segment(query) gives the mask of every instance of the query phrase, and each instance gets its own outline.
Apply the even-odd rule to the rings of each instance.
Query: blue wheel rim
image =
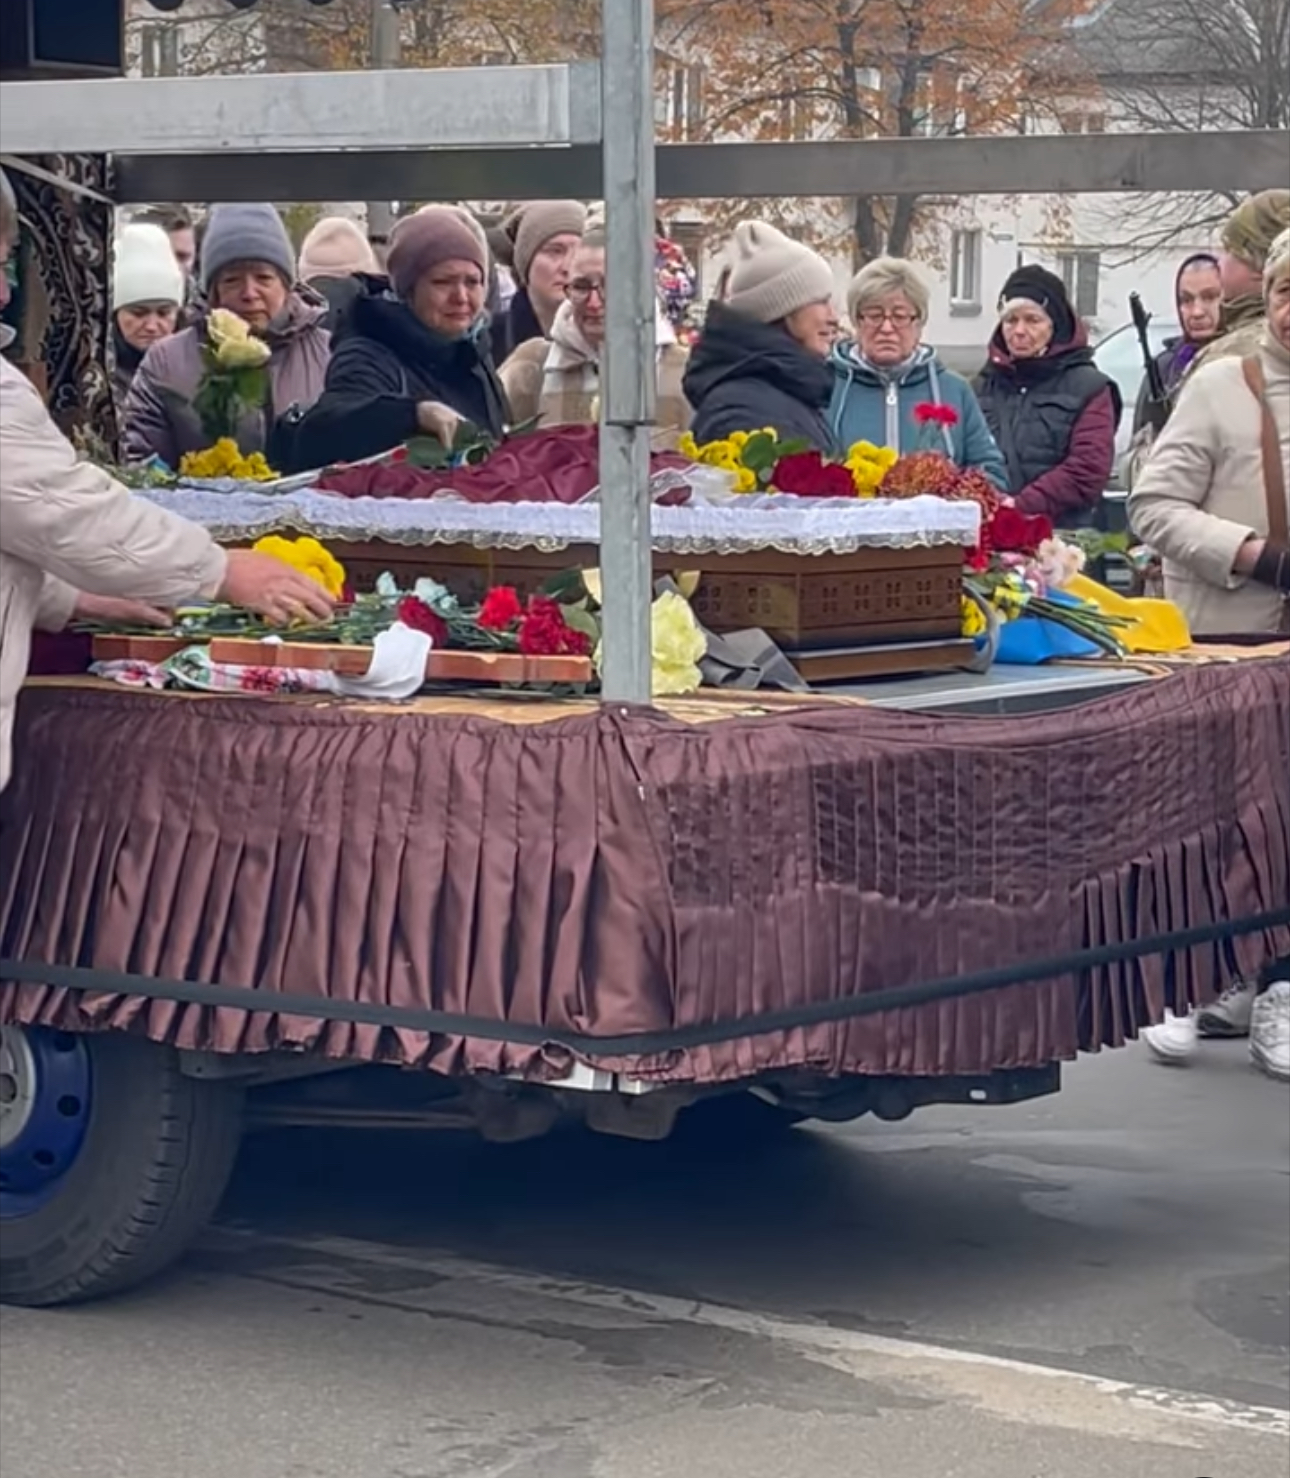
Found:
[[[28,1216],[49,1202],[57,1193],[83,1147],[92,1105],[92,1078],[90,1056],[83,1036],[40,1028],[27,1028],[5,1025],[0,1050],[0,1222]]]

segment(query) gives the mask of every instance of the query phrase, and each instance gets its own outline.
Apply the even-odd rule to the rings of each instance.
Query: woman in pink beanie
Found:
[[[356,276],[357,292],[338,323],[324,393],[296,428],[293,463],[301,469],[360,459],[392,449],[419,433],[450,439],[457,421],[466,420],[496,436],[502,435],[508,415],[505,396],[492,361],[484,304],[490,258],[482,230],[465,209],[436,204],[401,220],[391,237],[386,277]]]
[[[377,276],[382,272],[375,253],[366,236],[355,222],[345,217],[334,216],[320,219],[306,236],[299,254],[297,279],[323,296],[329,305],[327,328],[334,333],[347,309],[360,290],[357,278],[363,275]]]

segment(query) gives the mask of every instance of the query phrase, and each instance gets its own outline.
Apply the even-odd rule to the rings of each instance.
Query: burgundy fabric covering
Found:
[[[259,698],[185,698],[85,686],[28,688],[19,707],[15,780],[0,806],[0,952],[7,956],[446,1010],[597,1034],[652,1030],[904,984],[1264,911],[1290,900],[1290,662],[1254,662],[1192,670],[1074,710],[1015,719],[946,719],[859,708],[814,708],[689,726],[650,711],[606,709],[544,724]],[[1039,1064],[1121,1041],[1172,1003],[1184,1007],[1290,947],[1290,929],[1157,960],[875,1017],[610,1065],[663,1080],[725,1081],[788,1065],[842,1072],[940,1074]],[[0,1007],[9,1020],[127,1028],[189,1047],[227,1051],[291,1047],[453,1071],[521,1070],[536,1077],[563,1067],[562,1053],[278,1016],[7,986]]]
[[[441,493],[453,493],[472,503],[551,502],[576,503],[599,485],[597,427],[564,427],[530,433],[505,443],[481,465],[439,472],[411,466],[405,462],[356,465],[323,475],[316,483],[319,489],[349,497],[425,499]],[[691,464],[677,455],[662,453],[651,457],[652,470],[685,469]]]

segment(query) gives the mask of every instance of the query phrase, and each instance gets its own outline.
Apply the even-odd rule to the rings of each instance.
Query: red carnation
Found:
[[[820,453],[812,451],[794,454],[782,458],[776,463],[771,480],[774,488],[780,492],[806,497],[855,497],[855,485],[850,470],[840,464],[825,462]]]
[[[946,427],[952,427],[958,423],[960,418],[956,410],[951,405],[928,402],[921,402],[914,407],[913,414],[916,422],[920,425],[934,424]]]
[[[523,654],[537,656],[553,656],[557,655],[588,656],[592,648],[588,634],[570,627],[565,620],[559,604],[549,597],[532,596],[521,620],[518,638],[519,649]]]
[[[416,596],[408,595],[399,601],[396,611],[396,619],[409,628],[429,635],[435,648],[445,648],[449,643],[449,629],[444,619],[427,604]]]
[[[481,605],[477,622],[484,630],[507,631],[522,617],[523,609],[517,593],[513,587],[498,585],[487,592]]]

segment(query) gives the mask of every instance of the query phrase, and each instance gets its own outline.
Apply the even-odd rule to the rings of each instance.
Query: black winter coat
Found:
[[[362,291],[344,310],[321,397],[291,429],[288,462],[296,471],[359,460],[390,450],[418,434],[417,405],[432,400],[446,404],[465,419],[496,437],[502,436],[508,416],[505,393],[496,374],[486,333],[478,337],[448,339],[426,328],[385,286],[384,279],[362,278]]]
[[[694,411],[693,434],[700,444],[725,438],[737,431],[751,432],[770,426],[784,439],[803,439],[821,453],[835,450],[826,412],[833,390],[833,373],[827,360],[805,350],[778,325],[765,325],[716,302],[708,306],[702,333],[691,350],[682,390]]]

